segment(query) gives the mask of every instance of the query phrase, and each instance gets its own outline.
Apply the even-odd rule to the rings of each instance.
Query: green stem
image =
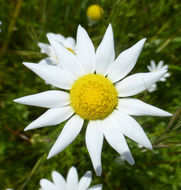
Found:
[[[21,187],[20,190],[24,190],[25,187],[35,172],[41,163],[45,158],[45,154],[43,154],[37,161],[31,171],[26,180]]]
[[[13,29],[15,25],[17,18],[19,14],[22,3],[23,0],[17,0],[17,4],[16,5],[15,10],[10,23],[8,29],[7,35],[4,42],[2,46],[1,53],[2,56],[4,56],[8,47],[9,42],[13,32]]]

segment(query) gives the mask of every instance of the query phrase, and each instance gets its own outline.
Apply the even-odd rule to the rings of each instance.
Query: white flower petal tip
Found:
[[[84,177],[92,179],[92,172],[91,171],[87,171],[85,175],[84,176]]]
[[[78,30],[80,30],[84,29],[79,23],[78,28]]]
[[[116,88],[118,92],[118,96],[121,97],[125,97],[135,95],[145,90],[151,85],[160,80],[160,78],[168,71],[166,70],[162,71],[156,72],[140,73],[134,74],[127,77],[121,81],[117,83]]]
[[[127,152],[123,152],[121,155],[131,166],[135,164],[135,160],[134,159],[130,153],[129,151]]]
[[[38,42],[37,44],[39,48],[42,48],[43,44],[44,43]]]
[[[48,159],[54,156],[64,150],[68,145],[72,143],[75,138],[77,137],[81,130],[83,125],[84,120],[77,115],[74,115],[69,119],[63,128],[60,134],[50,151],[47,158]]]
[[[64,121],[71,117],[72,116],[74,112],[70,106],[66,106],[64,107],[56,108],[52,108],[48,110],[38,118],[28,125],[25,129],[25,131],[37,128],[41,128],[46,126],[50,126],[59,124]]]
[[[65,41],[65,37],[60,34],[48,33],[46,35],[49,41],[51,39],[60,43],[63,43]]]
[[[17,103],[21,103],[21,98],[16,98],[18,99],[14,99],[13,102]]]
[[[69,170],[68,175],[67,173],[67,177],[73,178],[71,177],[75,176],[77,177],[78,175],[77,170],[73,165]]]
[[[108,76],[112,82],[116,82],[120,80],[128,74],[134,67],[142,50],[143,47],[146,40],[146,38],[144,38],[128,49],[122,52],[116,59],[113,64],[111,64],[108,70]]]
[[[106,139],[112,148],[114,148],[121,156],[125,160],[132,165],[134,164],[134,159],[131,153],[124,136],[122,132],[124,132],[124,128],[123,130],[120,130],[121,125],[116,122],[117,120],[118,122],[119,116],[115,114],[119,113],[115,111],[112,116],[113,117],[108,117],[108,118],[104,120],[104,125],[105,125],[103,129],[104,133],[104,135]],[[123,123],[125,122],[122,117],[121,119]]]
[[[118,104],[117,108],[119,111],[129,115],[138,116],[150,115],[151,116],[172,116],[172,114],[168,112],[151,105],[148,104],[140,100],[132,98],[123,98],[119,100],[119,104]]]
[[[23,66],[24,65],[28,68],[32,68],[32,65],[35,64],[37,63],[35,63],[23,62]]]
[[[147,39],[148,38],[144,38],[139,41],[133,46],[130,48],[134,48],[131,50],[136,54],[134,55],[138,58],[140,54]]]
[[[48,40],[50,43],[51,45],[52,43],[53,42],[57,42],[58,43],[51,34],[52,33],[49,33],[45,36],[47,36]]]
[[[100,176],[102,173],[101,156],[102,147],[103,143],[103,133],[101,129],[101,127],[99,121],[90,121],[87,127],[86,134],[86,144],[88,151],[90,155],[93,166],[96,173],[96,175]]]
[[[43,92],[36,94],[30,95],[15,99],[14,102],[22,104],[36,106],[48,108],[52,108],[64,106],[69,104],[69,94],[65,92],[56,90],[51,90],[49,91]]]
[[[108,72],[108,70],[110,66],[114,61],[115,57],[114,44],[114,40],[112,26],[110,23],[106,30],[105,34],[101,42],[96,51],[96,72],[101,74],[105,76]]]
[[[96,169],[95,167],[95,171],[97,176],[101,176],[102,172],[102,166],[98,166]]]
[[[168,114],[164,116],[173,117],[173,114],[168,112],[165,113]]]
[[[76,53],[77,57],[80,63],[82,68],[83,68],[86,73],[94,73],[95,69],[95,49],[93,44],[88,34],[84,28],[80,25],[79,24],[77,31],[77,36]]]
[[[114,115],[113,113],[114,120],[111,121],[114,122],[116,127],[116,131],[117,130],[119,131],[113,135],[116,136],[115,134],[119,134],[120,138],[122,136],[118,133],[120,133],[126,136],[137,143],[149,149],[152,149],[152,146],[150,141],[145,133],[142,128],[136,120],[130,116],[120,111],[116,111]],[[128,152],[129,150],[127,147],[127,145],[125,139],[122,138],[122,144],[125,140],[124,151],[120,152],[121,155],[124,152]],[[129,160],[129,157],[128,158]]]
[[[74,79],[72,75],[68,72],[65,70],[58,68],[60,67],[49,65],[43,65],[32,63],[23,62],[23,64],[31,70],[38,75],[44,80],[50,84],[56,87],[66,89],[70,89],[74,81]]]
[[[49,41],[49,39],[55,40],[54,37],[55,36],[51,33],[47,33],[46,35]]]
[[[25,131],[31,130],[31,128],[27,126],[24,130]]]
[[[152,151],[153,149],[153,147],[151,143],[150,144],[150,145],[145,146],[146,148]]]
[[[54,155],[50,155],[50,152],[47,157],[47,160],[52,159],[50,158],[54,157]]]
[[[160,109],[161,111],[160,110],[160,115],[157,116],[168,117],[172,117],[173,115],[173,114],[166,111]]]
[[[91,171],[87,171],[81,178],[79,183],[78,186],[78,190],[83,190],[87,189],[90,185],[92,180],[92,172]]]
[[[103,185],[101,184],[97,185],[95,185],[90,188],[87,189],[89,190],[102,190]]]

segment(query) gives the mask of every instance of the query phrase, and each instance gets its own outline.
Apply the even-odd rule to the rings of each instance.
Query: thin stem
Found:
[[[13,32],[13,29],[14,27],[19,14],[22,3],[23,0],[17,0],[17,4],[16,5],[15,10],[10,23],[8,29],[7,35],[4,42],[2,46],[1,53],[2,56],[4,56],[8,47],[9,42]]]
[[[45,154],[43,154],[37,161],[31,171],[26,180],[21,187],[20,190],[24,190],[25,187],[35,172],[38,168],[41,163],[45,158]]]

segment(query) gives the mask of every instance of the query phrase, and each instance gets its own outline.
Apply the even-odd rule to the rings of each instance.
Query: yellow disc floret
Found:
[[[84,119],[87,120],[92,120],[103,119],[109,115],[114,109],[117,105],[118,101],[118,94],[115,87],[114,86],[109,79],[99,74],[88,74],[81,77],[73,84],[73,85],[70,91],[70,97],[71,105],[76,113]]]
[[[101,19],[103,14],[103,10],[99,5],[95,4],[94,4],[90,6],[89,6],[87,10],[87,15],[91,20],[96,21],[100,20]]]
[[[68,50],[74,54],[76,54],[73,49],[66,47]]]

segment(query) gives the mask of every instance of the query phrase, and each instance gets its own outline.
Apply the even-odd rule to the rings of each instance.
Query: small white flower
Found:
[[[124,136],[126,136],[148,149],[152,149],[152,145],[141,127],[132,116],[150,115],[155,116],[171,116],[172,114],[133,98],[128,98],[142,92],[161,78],[167,71],[163,71],[134,74],[125,78],[126,75],[132,70],[136,63],[146,39],[141,40],[130,48],[124,51],[115,59],[113,33],[111,23],[107,29],[102,41],[95,52],[94,47],[86,31],[79,25],[77,35],[77,44],[76,55],[70,52],[56,41],[49,34],[48,37],[51,45],[54,49],[61,68],[54,66],[34,64],[35,63],[25,63],[23,64],[51,84],[61,89],[57,90],[48,91],[33,95],[26,96],[13,101],[23,104],[43,107],[50,109],[24,129],[26,130],[59,124],[62,122],[68,120],[55,143],[49,153],[48,158],[51,158],[66,148],[79,134],[83,126],[84,120],[88,121],[85,138],[87,147],[95,170],[97,175],[101,175],[102,171],[101,160],[101,155],[104,136],[109,144],[131,164],[134,164],[134,160],[127,144]],[[60,90],[66,88],[67,92]]]
[[[44,53],[48,55],[48,58],[42,59],[39,63],[39,64],[44,65],[52,65],[56,66],[54,65],[60,66],[58,62],[58,60],[54,50],[52,46],[48,44],[44,43],[38,43],[39,48],[40,46],[41,52],[42,53]],[[74,38],[70,37],[65,38],[65,37],[60,34],[48,33],[46,34],[51,37],[54,40],[65,47],[69,50],[74,53],[75,51],[75,42]]]
[[[87,171],[84,175],[80,180],[79,182],[78,178],[78,174],[77,171],[75,167],[71,167],[68,173],[66,181],[65,180],[61,174],[55,171],[52,172],[52,176],[53,182],[50,181],[46,179],[41,179],[40,182],[41,189],[39,190],[102,190],[102,186],[101,184],[93,186],[89,188],[90,185],[92,180],[92,175],[91,171]]]
[[[150,62],[151,64],[147,66],[147,67],[150,72],[155,72],[166,71],[168,70],[168,65],[164,65],[164,63],[161,59],[161,62],[160,60],[157,66],[154,60],[151,60]],[[155,83],[153,84],[146,89],[150,92],[151,92],[155,91],[157,88],[157,84]],[[170,73],[168,72],[166,72],[161,78],[159,81],[165,82],[167,77],[171,76],[170,75]]]

